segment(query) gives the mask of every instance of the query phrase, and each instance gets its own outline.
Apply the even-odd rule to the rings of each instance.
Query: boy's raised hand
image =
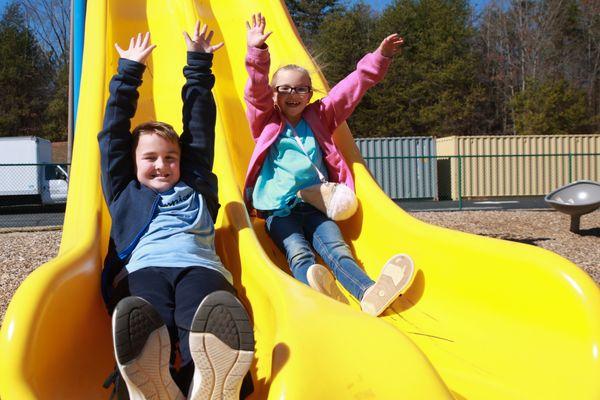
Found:
[[[260,48],[263,47],[267,39],[273,32],[264,33],[266,25],[266,21],[264,16],[260,13],[252,15],[251,22],[246,21],[247,33],[247,45],[250,47],[256,47]]]
[[[115,47],[119,54],[121,58],[127,59],[138,62],[144,64],[147,58],[157,45],[150,45],[150,32],[146,32],[143,38],[141,32],[135,37],[131,37],[129,47],[127,50],[123,50],[116,42]]]
[[[404,39],[395,33],[383,39],[379,47],[380,53],[384,56],[390,58],[397,54],[400,50],[401,47],[404,43]]]
[[[188,33],[184,31],[183,33],[187,48],[188,51],[193,52],[210,53],[214,53],[224,45],[224,41],[214,45],[210,44],[214,33],[211,29],[207,36],[206,33],[208,28],[206,24],[203,24],[200,28],[200,21],[197,21],[194,30],[193,35],[191,38]]]

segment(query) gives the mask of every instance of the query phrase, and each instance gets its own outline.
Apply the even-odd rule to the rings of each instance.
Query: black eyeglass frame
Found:
[[[280,86],[275,86],[274,91],[280,94],[291,94],[295,92],[295,93],[300,95],[304,95],[308,94],[312,92],[312,87],[308,85],[306,86],[293,87],[286,85],[278,85]],[[289,88],[289,91],[282,91],[281,88]],[[305,92],[300,92],[298,89],[302,90],[306,88],[308,90]]]

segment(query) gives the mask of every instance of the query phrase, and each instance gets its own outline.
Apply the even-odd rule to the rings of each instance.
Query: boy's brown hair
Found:
[[[143,135],[150,134],[156,134],[168,141],[177,145],[180,149],[179,137],[171,125],[163,122],[155,121],[149,121],[140,124],[133,129],[132,134],[132,149],[134,153],[137,147],[139,141],[139,137]]]

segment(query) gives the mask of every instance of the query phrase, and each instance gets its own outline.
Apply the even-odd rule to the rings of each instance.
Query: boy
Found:
[[[160,122],[143,123],[130,132],[130,120],[134,115],[146,60],[156,46],[151,45],[149,33],[132,38],[126,51],[115,45],[120,56],[118,73],[111,79],[103,129],[98,135],[101,157],[103,191],[112,219],[109,247],[102,276],[102,292],[112,318],[114,346],[118,369],[132,399],[209,399],[238,399],[242,379],[247,372],[253,357],[254,341],[248,314],[235,295],[231,275],[221,263],[214,246],[214,222],[218,211],[217,178],[212,172],[214,153],[214,132],[216,109],[211,91],[215,78],[210,69],[213,55],[223,44],[209,45],[214,32],[207,33],[206,24],[201,29],[198,21],[192,38],[184,31],[187,49],[186,82],[182,90],[183,106],[183,132],[180,139],[170,125]],[[180,354],[179,370],[174,369],[176,343]]]

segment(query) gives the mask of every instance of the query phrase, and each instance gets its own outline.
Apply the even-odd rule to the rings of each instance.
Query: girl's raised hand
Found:
[[[194,30],[193,35],[191,38],[188,33],[184,31],[183,33],[187,48],[188,51],[194,52],[209,53],[214,53],[219,49],[225,44],[223,42],[213,45],[210,44],[214,33],[212,30],[208,34],[206,34],[208,27],[204,23],[200,29],[200,21],[197,21]]]
[[[144,64],[147,58],[156,46],[150,44],[150,32],[146,32],[143,38],[141,32],[135,37],[131,37],[129,47],[127,50],[123,50],[116,42],[115,47],[119,54],[121,58],[127,59],[138,62]]]
[[[273,32],[264,33],[266,25],[266,21],[264,16],[260,13],[256,14],[253,14],[250,22],[246,21],[247,33],[247,45],[250,47],[256,47],[260,48],[263,47],[267,39]]]
[[[404,43],[404,39],[395,33],[383,39],[379,47],[380,53],[384,56],[390,58],[397,54],[400,50],[401,47]]]

